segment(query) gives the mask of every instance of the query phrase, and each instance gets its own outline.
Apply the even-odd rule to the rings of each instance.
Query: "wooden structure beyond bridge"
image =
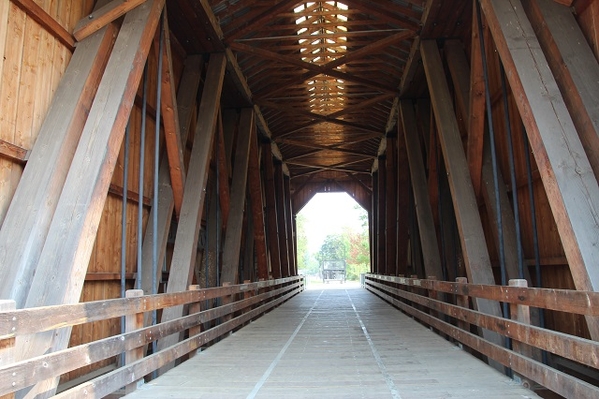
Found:
[[[197,353],[266,313],[272,316],[304,298],[304,279],[298,275],[295,216],[317,192],[346,191],[369,213],[371,268],[361,295],[371,296],[370,307],[386,306],[371,294],[375,294],[497,370],[535,389],[542,396],[599,397],[599,264],[599,2],[595,0],[350,0],[338,1],[249,0],[0,0],[0,397],[40,398],[120,395],[134,390],[140,380],[158,381]],[[401,385],[391,373],[383,374],[386,387]],[[282,378],[279,387],[290,397],[296,391]]]

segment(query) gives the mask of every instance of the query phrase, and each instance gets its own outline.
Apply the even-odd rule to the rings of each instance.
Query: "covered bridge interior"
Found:
[[[295,216],[317,192],[346,191],[368,212],[372,271],[365,279],[365,288],[515,378],[565,397],[599,397],[599,182],[599,2],[591,0],[358,0],[329,1],[250,0],[0,0],[0,397],[105,396],[132,389],[131,381],[150,380],[225,335],[304,290],[304,279],[298,275]]]

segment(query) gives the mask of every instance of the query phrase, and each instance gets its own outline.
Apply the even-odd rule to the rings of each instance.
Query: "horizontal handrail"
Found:
[[[91,385],[83,383],[62,393],[58,397],[80,397],[86,395],[104,396],[151,372],[225,334],[303,291],[304,277],[292,277],[282,279],[204,289],[198,289],[172,294],[163,294],[59,306],[4,311],[0,312],[0,331],[12,331],[0,340],[0,348],[11,349],[20,335],[47,331],[57,325],[64,327],[124,316],[129,316],[167,307],[189,304],[190,313],[174,320],[146,327],[141,326],[134,330],[45,355],[8,364],[4,363],[0,369],[0,396],[12,393],[44,380],[56,377],[96,362],[144,347],[152,342],[188,330],[190,338],[151,355],[137,360],[93,380]],[[45,317],[40,323],[21,328],[14,328],[35,315],[48,310],[61,320],[53,323]],[[221,305],[213,308],[199,310],[207,299],[221,298],[234,300],[223,300]],[[214,321],[221,323],[202,332],[202,325]],[[69,311],[77,312],[72,322],[63,320]],[[114,375],[115,381],[106,381],[107,375]],[[94,315],[84,316],[91,310],[99,310]]]
[[[514,287],[495,285],[468,284],[428,279],[422,279],[369,274],[365,277],[392,283],[459,295],[465,295],[485,299],[558,311],[588,316],[599,316],[599,292],[529,287]]]
[[[565,311],[571,311],[567,305],[557,303],[548,297],[555,291],[558,298],[565,298],[567,293],[575,295],[577,314],[594,315],[595,310],[584,310],[580,301],[586,298],[587,303],[594,303],[598,297],[595,292],[481,285],[368,274],[365,279],[365,287],[372,292],[424,323],[497,362],[511,369],[526,379],[530,379],[565,397],[599,397],[599,387],[556,369],[531,357],[531,352],[528,348],[534,347],[554,354],[595,369],[599,369],[599,342],[531,325],[521,321],[495,316],[469,309],[467,297],[473,297],[505,302],[521,306],[527,313],[529,307],[547,304],[546,309]],[[470,331],[471,325],[497,333],[513,340],[515,349],[508,349],[474,334]],[[454,297],[442,295],[441,293],[455,294],[459,304],[446,303]]]
[[[297,281],[299,277],[290,277],[276,280],[268,280],[252,283],[201,289],[203,290],[188,291],[131,298],[122,298],[96,301],[65,305],[56,305],[33,308],[27,308],[4,312],[0,312],[0,339],[41,332],[124,316],[128,314],[155,310],[207,300],[273,286]]]

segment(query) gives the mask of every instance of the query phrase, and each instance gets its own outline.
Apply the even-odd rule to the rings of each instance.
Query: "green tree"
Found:
[[[318,274],[319,267],[318,263],[314,257],[310,252],[308,248],[308,240],[306,230],[306,217],[301,213],[296,216],[296,234],[297,252],[298,270],[306,275]]]
[[[324,240],[319,251],[316,256],[317,260],[321,262],[327,260],[346,260],[348,255],[349,247],[345,236],[336,234],[337,235],[328,235]]]

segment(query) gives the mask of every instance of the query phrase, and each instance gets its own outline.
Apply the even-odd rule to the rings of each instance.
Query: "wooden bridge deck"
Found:
[[[301,294],[217,344],[203,351],[193,358],[127,396],[128,399],[159,398],[404,398],[538,398],[538,396],[432,332],[362,288],[334,284],[322,289],[310,289]]]

